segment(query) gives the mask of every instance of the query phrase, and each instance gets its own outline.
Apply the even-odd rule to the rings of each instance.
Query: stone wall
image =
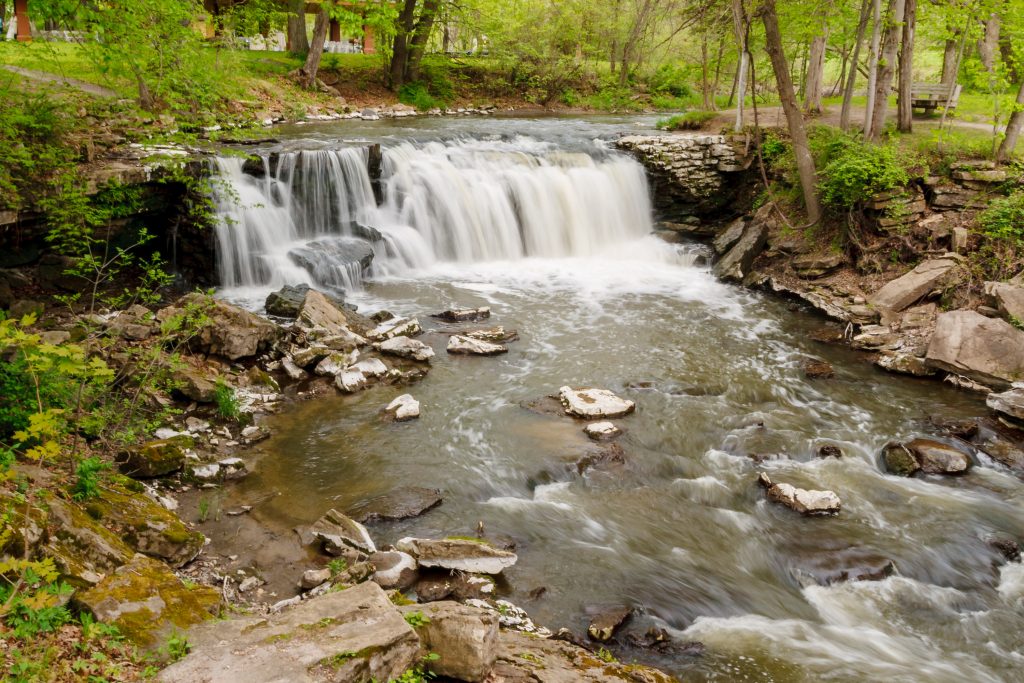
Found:
[[[662,134],[626,136],[617,141],[617,147],[632,154],[647,168],[652,184],[655,204],[664,219],[678,219],[688,215],[707,215],[717,212],[734,203],[737,194],[746,183],[746,172],[751,163],[741,143],[723,135],[666,133]]]

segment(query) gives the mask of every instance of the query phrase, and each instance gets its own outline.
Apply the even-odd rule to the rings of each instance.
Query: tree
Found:
[[[764,0],[759,11],[764,26],[766,47],[776,79],[780,101],[786,117],[809,222],[813,224],[821,219],[821,207],[816,186],[816,171],[813,158],[811,154],[805,126],[797,101],[792,80],[783,49],[783,44],[778,22],[775,0]]]
[[[745,102],[747,71],[749,59],[747,43],[747,23],[743,0],[731,0],[731,8],[733,20],[734,31],[739,48],[737,82],[736,88],[738,96],[737,105],[737,110],[734,128],[736,132],[741,131],[743,126],[743,114]]]
[[[853,97],[859,63],[860,53],[872,7],[872,0],[863,0],[850,66],[843,97],[840,120],[840,126],[842,130],[848,130]]]
[[[303,54],[308,52],[310,48],[307,34],[306,23],[306,16],[305,12],[306,0],[288,0],[287,41],[289,50],[294,53]]]
[[[437,15],[439,0],[405,0],[398,17],[392,50],[390,69],[390,82],[392,89],[397,90],[403,85],[418,78],[420,63]]]
[[[805,83],[805,107],[809,112],[820,113],[822,108],[822,101],[824,82],[825,57],[829,31],[828,14],[828,5],[821,5],[816,15],[814,21],[816,25],[814,34],[809,49],[807,63],[807,71]]]
[[[912,98],[913,61],[916,23],[916,0],[905,0],[905,12],[899,61],[898,128],[901,132],[908,133],[912,132]]]
[[[317,76],[330,22],[330,6],[327,0],[322,0],[315,21],[313,36],[304,65],[294,73],[296,77],[302,86],[308,89],[315,89],[317,84]]]
[[[896,71],[896,62],[902,35],[902,27],[907,0],[890,0],[884,22],[883,43],[875,88],[870,130],[867,133],[867,139],[877,141],[881,138],[888,112],[888,101],[892,90],[893,78]]]
[[[1007,124],[1005,135],[998,149],[996,156],[997,163],[1005,161],[1011,157],[1015,149],[1021,133],[1024,128],[1024,82],[1022,82],[1018,90],[1014,109]]]

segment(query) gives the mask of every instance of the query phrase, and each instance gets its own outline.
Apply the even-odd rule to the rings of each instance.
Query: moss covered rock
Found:
[[[185,461],[185,451],[194,446],[194,439],[187,435],[181,435],[172,438],[153,441],[122,451],[117,458],[120,469],[123,473],[136,478],[148,478],[164,476],[180,470],[183,466]]]
[[[135,552],[122,539],[95,520],[79,504],[54,498],[48,505],[49,513],[47,523],[46,541],[41,548],[40,555],[53,558],[63,580],[75,587],[82,588],[94,585],[121,566],[130,561]]]
[[[220,611],[220,596],[215,590],[205,587],[189,589],[162,563],[137,553],[131,560],[91,589],[79,593],[73,598],[79,608],[88,612],[101,622],[115,625],[126,638],[144,649],[156,649],[170,635],[207,620]]]
[[[204,545],[205,540],[203,534],[191,530],[173,513],[167,510],[146,495],[138,484],[126,478],[120,477],[103,489],[99,497],[88,502],[85,507],[90,516],[119,535],[133,549],[144,554],[164,560],[177,568],[195,557]]]

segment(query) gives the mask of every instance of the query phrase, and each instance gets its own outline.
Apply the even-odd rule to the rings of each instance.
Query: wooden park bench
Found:
[[[924,109],[926,113],[930,113],[940,106],[949,109],[956,109],[962,85],[956,83],[950,84],[912,83],[911,98],[912,108]]]

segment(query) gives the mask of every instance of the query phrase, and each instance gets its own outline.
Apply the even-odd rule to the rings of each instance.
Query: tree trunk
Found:
[[[979,58],[988,73],[993,71],[995,56],[999,45],[1000,29],[1000,18],[998,14],[992,13],[985,22],[984,33],[978,44],[978,52]]]
[[[416,5],[416,0],[405,0],[404,5],[396,23],[396,32],[394,37],[390,68],[391,89],[396,91],[403,85],[408,63],[409,47],[409,37],[413,30]]]
[[[808,112],[820,113],[822,108],[823,82],[824,77],[825,53],[828,29],[827,24],[823,21],[822,32],[814,37],[809,48],[805,92],[805,107]]]
[[[1021,132],[1024,127],[1024,82],[1022,82],[1018,91],[1015,106],[1007,125],[1004,138],[997,152],[996,159],[997,163],[1001,163],[1010,158],[1013,154]]]
[[[745,97],[748,61],[746,39],[746,18],[742,0],[732,0],[732,9],[734,28],[739,49],[739,57],[738,72],[736,80],[737,108],[734,130],[739,133],[743,126],[743,116],[745,105]]]
[[[905,13],[902,34],[902,43],[899,56],[898,128],[901,132],[908,133],[912,132],[912,94],[913,62],[916,22],[916,8],[917,0],[905,0]]]
[[[872,141],[878,141],[883,131],[888,112],[888,100],[892,90],[893,78],[896,72],[896,63],[901,36],[905,7],[905,0],[890,0],[885,20],[885,32],[883,40],[883,46],[877,75],[871,125],[867,138]]]
[[[840,118],[840,126],[843,131],[848,130],[853,97],[861,48],[870,16],[872,0],[864,0],[862,7],[859,24],[848,76],[844,92]]]
[[[760,13],[765,29],[766,50],[769,55],[775,75],[781,104],[786,116],[809,222],[813,224],[821,219],[821,209],[816,187],[816,171],[813,158],[811,154],[804,122],[798,105],[783,48],[776,10],[775,0],[764,0]]]
[[[312,42],[304,66],[297,71],[297,77],[301,85],[308,89],[315,89],[317,81],[317,75],[327,35],[330,21],[326,10],[322,5],[316,17]]]
[[[873,28],[871,46],[871,53],[869,59],[867,94],[867,101],[865,115],[864,132],[866,136],[871,129],[877,80],[877,74],[880,57],[880,41],[882,29],[880,12],[881,8],[881,0],[873,0],[872,11],[872,24]]]
[[[959,38],[952,38],[945,41],[943,58],[941,82],[945,85],[954,83],[957,79],[956,67]],[[959,34],[959,30],[955,33]]]
[[[424,0],[422,8],[410,44],[404,82],[412,82],[418,80],[421,61],[436,18],[439,0]]]
[[[708,55],[707,34],[702,34],[701,45],[701,82],[702,104],[702,109],[707,110],[711,108],[709,102],[709,93],[710,89],[709,78],[709,66]]]
[[[288,6],[287,33],[287,38],[288,48],[291,52],[299,54],[306,54],[309,50],[309,43],[306,28],[305,5],[307,0],[289,0]]]
[[[131,67],[137,82],[139,97],[139,103],[141,108],[146,111],[155,111],[156,107],[156,102],[149,89],[142,72],[138,65],[133,63]]]

